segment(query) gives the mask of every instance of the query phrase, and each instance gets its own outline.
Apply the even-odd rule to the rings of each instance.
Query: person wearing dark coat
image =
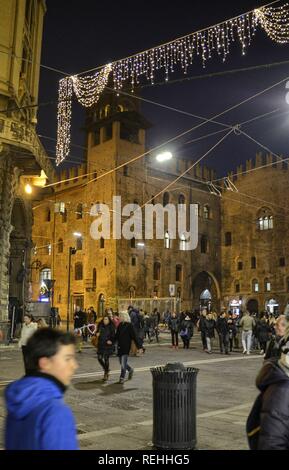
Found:
[[[171,333],[172,344],[172,348],[178,349],[178,343],[179,323],[179,319],[177,316],[176,312],[173,312],[168,322],[168,328],[170,329]]]
[[[203,348],[203,350],[207,352],[207,348],[206,331],[206,314],[207,314],[206,310],[202,310],[201,315],[198,321],[197,322],[198,331],[202,332],[201,333],[201,337]]]
[[[229,328],[229,336],[230,352],[234,351],[233,350],[233,341],[235,341],[237,336],[238,331],[237,328],[236,319],[234,318],[232,313],[230,311],[227,321]],[[235,346],[236,348],[236,343]]]
[[[131,323],[135,331],[137,338],[138,336],[138,341],[141,345],[141,347],[143,346],[144,334],[144,319],[140,313],[138,309],[132,308],[129,312]]]
[[[180,326],[180,335],[182,339],[184,347],[184,349],[189,349],[191,337],[193,336],[193,332],[194,328],[193,322],[190,317],[187,314],[184,319],[181,321]]]
[[[260,346],[260,353],[261,355],[265,353],[267,343],[270,337],[271,331],[271,329],[264,316],[257,322],[256,329],[256,336],[259,342]]]
[[[103,380],[105,383],[108,379],[109,375],[109,357],[113,354],[114,350],[115,334],[115,330],[114,325],[111,319],[107,316],[105,316],[102,321],[98,325],[97,329],[98,337],[97,356],[100,364],[104,371],[104,375]]]
[[[228,322],[226,318],[226,313],[222,312],[218,318],[216,322],[216,328],[219,335],[219,339],[220,349],[221,355],[225,349],[225,354],[229,354],[228,348],[229,346],[229,327]]]
[[[142,352],[142,345],[131,323],[129,314],[126,312],[120,312],[119,316],[120,320],[120,323],[117,329],[116,335],[117,347],[117,353],[121,367],[121,372],[119,382],[121,384],[123,384],[125,379],[126,371],[128,371],[128,379],[130,380],[132,377],[134,372],[132,368],[128,363],[128,358],[133,340],[135,343],[137,348]]]
[[[85,328],[83,328],[87,323],[87,317],[85,312],[81,310],[81,309],[78,305],[74,314],[74,329],[76,333],[77,337],[77,352],[81,353],[82,352],[83,340],[85,337],[85,331],[84,333]]]
[[[285,315],[280,315],[277,319],[274,330],[274,332],[271,337],[270,341],[268,342],[265,355],[264,360],[276,358],[277,359],[279,359],[281,351],[280,348],[283,338],[285,334],[286,324],[286,320]]]
[[[212,353],[212,349],[211,342],[212,338],[215,338],[215,335],[216,323],[213,317],[212,313],[208,313],[205,320],[205,326],[204,324],[207,344],[207,348],[206,353],[207,351],[210,355]]]
[[[257,450],[289,450],[289,341],[282,346],[280,359],[276,361],[271,360],[265,361],[263,366],[256,380],[256,384],[261,393],[261,407],[259,415],[260,423]]]

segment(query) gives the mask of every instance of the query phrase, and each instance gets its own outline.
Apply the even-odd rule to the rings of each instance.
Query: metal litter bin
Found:
[[[169,363],[164,367],[151,368],[151,372],[153,377],[153,443],[154,447],[162,449],[194,449],[196,446],[196,382],[197,374],[199,370],[195,368],[186,368],[182,363]]]

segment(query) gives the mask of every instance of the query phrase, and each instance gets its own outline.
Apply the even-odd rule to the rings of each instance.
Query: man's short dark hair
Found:
[[[49,328],[41,328],[34,333],[28,341],[26,346],[27,362],[27,369],[30,371],[39,371],[39,362],[40,358],[45,357],[49,358],[55,355],[59,350],[60,346],[71,345],[75,345],[76,341],[75,336],[70,333],[68,333],[53,329]]]

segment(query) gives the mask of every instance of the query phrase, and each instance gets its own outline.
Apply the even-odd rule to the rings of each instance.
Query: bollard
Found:
[[[191,450],[196,448],[196,380],[198,369],[194,368],[186,368],[182,363],[169,363],[164,367],[151,368],[151,372],[153,377],[153,437],[152,441],[155,448],[163,449]]]

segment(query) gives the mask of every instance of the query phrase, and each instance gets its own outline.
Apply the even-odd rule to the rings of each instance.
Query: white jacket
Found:
[[[31,322],[29,324],[25,324],[25,322],[22,326],[20,339],[18,343],[19,348],[26,345],[29,339],[32,335],[37,329],[38,327],[37,323]]]

